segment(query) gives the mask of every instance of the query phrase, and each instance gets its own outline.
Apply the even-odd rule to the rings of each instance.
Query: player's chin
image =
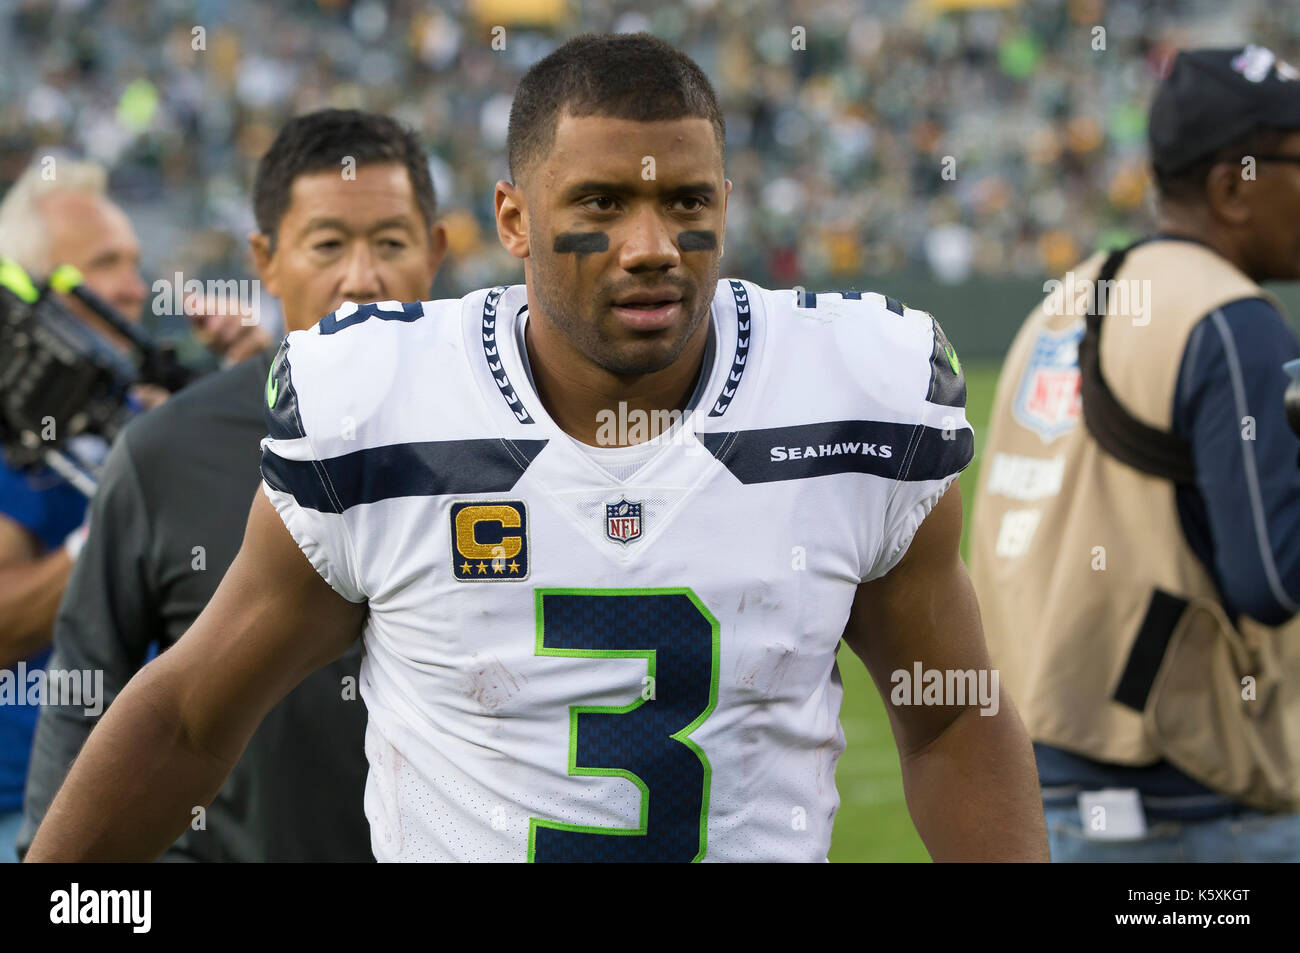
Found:
[[[680,350],[670,340],[623,342],[611,349],[605,362],[606,369],[620,375],[643,375],[657,372],[671,366]]]
[[[661,331],[634,333],[620,330],[616,333],[604,336],[597,362],[608,371],[621,375],[643,375],[663,370],[674,362],[682,350],[680,329],[666,329]]]

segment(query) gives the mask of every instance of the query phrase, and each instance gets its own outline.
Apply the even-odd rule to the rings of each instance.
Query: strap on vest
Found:
[[[1095,306],[1087,316],[1085,334],[1079,346],[1080,386],[1084,423],[1101,449],[1123,463],[1146,474],[1183,484],[1194,484],[1196,469],[1189,442],[1172,432],[1154,428],[1138,420],[1121,405],[1102,376],[1099,357],[1101,331],[1115,277],[1133,245],[1109,253],[1097,276]],[[1171,637],[1189,601],[1155,587],[1113,696],[1115,701],[1138,712],[1143,711]]]
[[[1113,696],[1116,701],[1138,712],[1143,711],[1172,634],[1189,603],[1186,599],[1171,594],[1159,588],[1155,588]]]
[[[1108,307],[1112,280],[1131,249],[1132,245],[1109,253],[1096,279],[1095,304],[1087,317],[1085,334],[1079,346],[1080,387],[1084,422],[1092,437],[1103,450],[1121,462],[1144,473],[1184,484],[1195,483],[1195,466],[1189,442],[1174,433],[1151,427],[1132,416],[1118,401],[1102,376],[1099,359],[1102,322]]]

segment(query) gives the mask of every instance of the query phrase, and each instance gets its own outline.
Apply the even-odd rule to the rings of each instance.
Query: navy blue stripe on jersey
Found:
[[[319,322],[319,333],[324,335],[334,333],[363,322],[373,317],[388,321],[414,322],[423,316],[423,308],[420,302],[402,303],[400,311],[382,309],[375,303],[360,304],[355,311],[343,318],[339,318],[336,312],[332,312]]]
[[[836,421],[804,425],[724,433],[703,433],[698,436],[707,448],[743,484],[767,483],[845,473],[860,473],[911,482],[941,479],[963,470],[973,457],[973,432],[966,427],[943,430],[916,424],[874,421]]]
[[[297,439],[305,434],[296,396],[291,380],[289,354],[290,341],[286,335],[273,362],[266,386],[266,405],[264,413],[269,435],[276,439]]]
[[[884,296],[887,310],[901,316],[904,314],[904,306],[899,300],[889,296]]]
[[[732,364],[722,390],[709,413],[708,417],[719,417],[725,413],[733,399],[743,376],[749,354],[752,318],[750,304],[746,290],[741,282],[729,279],[729,283],[735,300],[737,312],[737,344]]]
[[[485,300],[482,321],[482,336],[485,359],[500,392],[516,419],[525,424],[534,424],[534,420],[526,409],[509,380],[507,372],[503,368],[496,337],[497,327],[497,305],[507,286],[501,286],[490,291]],[[521,360],[526,360],[525,356],[521,354]]]
[[[294,462],[263,448],[260,472],[272,488],[290,493],[301,507],[323,512],[342,513],[352,507],[398,497],[450,495],[459,496],[507,492],[513,488],[548,440],[469,439],[400,444],[364,449],[322,460]]]
[[[951,345],[938,322],[931,316],[934,340],[930,362],[930,381],[927,400],[940,405],[965,408],[967,394],[964,375],[955,350]]]

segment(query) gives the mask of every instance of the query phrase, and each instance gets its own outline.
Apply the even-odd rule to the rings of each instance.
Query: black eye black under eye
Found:
[[[687,230],[678,234],[678,246],[683,252],[713,250],[717,248],[717,240],[716,233],[711,230]]]
[[[553,249],[555,253],[566,253],[583,254],[608,251],[609,245],[609,236],[603,232],[571,232],[558,234],[555,238]]]

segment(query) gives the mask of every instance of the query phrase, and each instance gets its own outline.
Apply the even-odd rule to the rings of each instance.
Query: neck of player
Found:
[[[637,441],[620,444],[597,439],[603,413],[620,413],[619,403],[626,403],[626,412],[643,411],[653,419],[656,411],[684,411],[698,381],[707,344],[710,320],[704,320],[673,363],[659,371],[638,375],[618,375],[596,365],[574,347],[567,337],[549,321],[533,313],[525,327],[525,340],[536,391],[551,418],[566,434],[590,446],[629,446]]]

